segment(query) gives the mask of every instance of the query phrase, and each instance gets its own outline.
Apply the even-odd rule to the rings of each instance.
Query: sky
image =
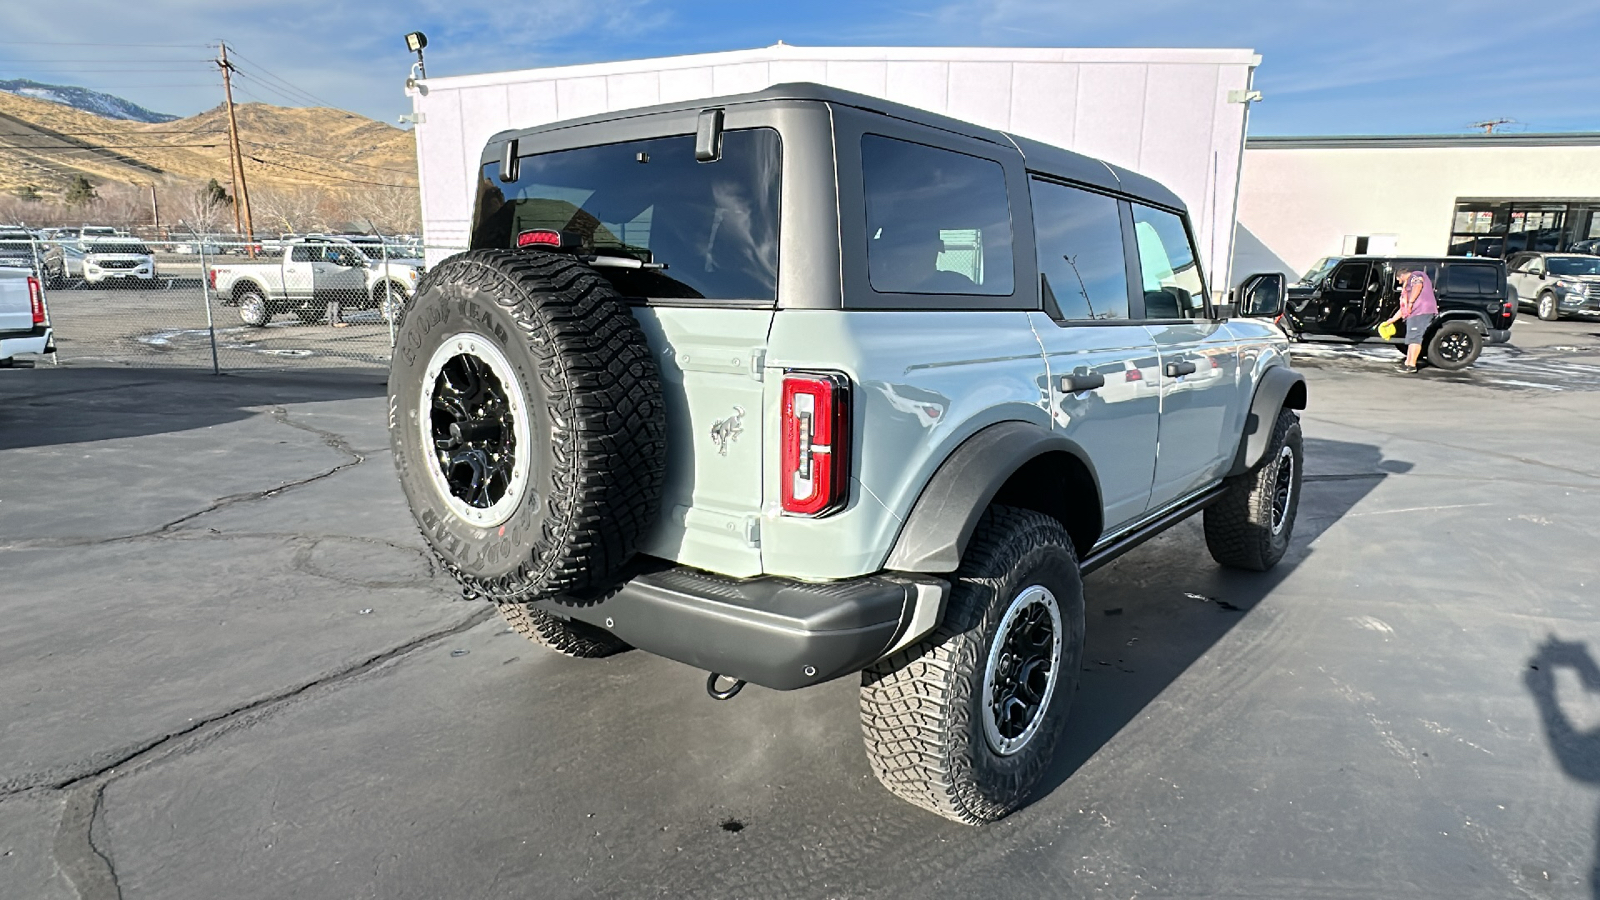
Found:
[[[1252,135],[1461,133],[1478,121],[1512,119],[1511,132],[1600,131],[1600,1],[1536,4],[1459,0],[1248,0],[1206,3],[1159,0],[903,2],[879,0],[812,0],[782,3],[718,0],[368,0],[206,0],[72,0],[70,16],[54,3],[12,3],[0,41],[0,78],[22,77],[107,91],[163,113],[191,115],[220,103],[222,86],[212,59],[218,39],[226,39],[240,69],[235,98],[293,105],[328,104],[392,123],[410,107],[401,87],[411,61],[403,34],[418,29],[429,36],[428,75],[437,76],[751,48],[783,42],[811,46],[1227,47],[1253,49],[1264,57],[1255,82],[1266,98],[1252,110]],[[132,28],[132,9],[145,27]]]

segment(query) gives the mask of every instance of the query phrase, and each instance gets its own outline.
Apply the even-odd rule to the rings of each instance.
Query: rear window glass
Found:
[[[1011,223],[1003,167],[995,161],[871,134],[863,136],[861,144],[867,226],[869,279],[874,290],[884,293],[909,293],[1010,296],[1014,291]]]
[[[498,180],[498,161],[483,166],[472,246],[476,248],[515,248],[518,235],[528,230],[557,230],[577,238],[586,250],[601,256],[630,258],[651,265],[645,268],[596,267],[625,297],[650,298],[776,301],[781,145],[777,131],[764,128],[726,131],[720,161],[697,163],[692,135],[588,147],[521,157],[518,181],[505,185]]]
[[[1497,272],[1495,267],[1483,265],[1453,265],[1448,268],[1448,282],[1447,289],[1449,293],[1459,295],[1495,296],[1499,295]]]

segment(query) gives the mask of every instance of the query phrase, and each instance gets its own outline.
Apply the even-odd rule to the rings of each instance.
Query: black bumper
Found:
[[[535,608],[602,628],[637,648],[698,668],[779,690],[805,687],[859,671],[882,656],[911,624],[920,583],[890,574],[818,584],[768,577],[738,580],[680,567],[636,576],[612,596],[591,605],[579,605],[559,598],[534,601]]]

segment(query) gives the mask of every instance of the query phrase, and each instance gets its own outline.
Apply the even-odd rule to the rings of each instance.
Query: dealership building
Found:
[[[1436,136],[1249,137],[1241,181],[1235,273],[1276,270],[1302,274],[1324,256],[1360,253],[1504,257],[1525,250],[1562,251],[1581,240],[1600,238],[1600,133],[1538,134],[1513,133]]]
[[[411,86],[425,227],[431,264],[466,243],[482,147],[494,133],[605,112],[749,92],[786,82],[808,81],[868,94],[1071,149],[1158,179],[1186,202],[1212,284],[1232,284],[1257,271],[1304,272],[1323,256],[1355,253],[1501,256],[1524,249],[1562,250],[1579,240],[1600,236],[1600,134],[1482,134],[1435,136],[1247,137],[1254,73],[1262,58],[1245,49],[897,48],[797,47],[781,43],[760,49],[424,79]]]

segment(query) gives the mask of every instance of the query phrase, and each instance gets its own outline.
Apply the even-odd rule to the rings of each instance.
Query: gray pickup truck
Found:
[[[471,249],[427,274],[400,320],[389,385],[389,429],[401,486],[427,541],[471,597],[492,601],[526,637],[570,656],[601,657],[633,646],[708,671],[708,691],[726,699],[747,682],[785,691],[859,673],[866,751],[879,780],[898,797],[960,822],[994,821],[1023,804],[1050,762],[1077,685],[1085,632],[1082,575],[1202,509],[1207,546],[1220,564],[1263,571],[1280,560],[1290,539],[1300,493],[1304,380],[1288,364],[1281,275],[1248,278],[1240,292],[1244,315],[1208,292],[1183,202],[1151,179],[1055,147],[868,97],[807,83],[749,94],[622,112],[495,135],[481,157]]]

